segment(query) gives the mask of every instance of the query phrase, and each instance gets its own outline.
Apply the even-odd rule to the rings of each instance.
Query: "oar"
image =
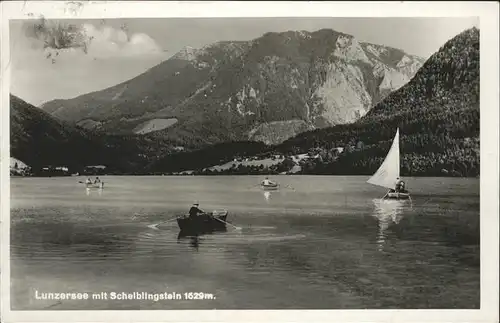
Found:
[[[284,186],[287,187],[295,191],[295,189],[288,184]]]
[[[170,222],[177,219],[177,215],[175,218],[172,218],[168,220],[160,222],[156,224],[148,226],[149,227],[157,227],[161,224],[163,224],[169,222]]]
[[[218,217],[214,216],[215,219],[223,223],[228,224],[233,227],[237,230],[241,230],[241,228],[233,225],[230,223],[220,219]]]

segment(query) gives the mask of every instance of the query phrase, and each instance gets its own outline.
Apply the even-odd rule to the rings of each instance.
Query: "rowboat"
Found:
[[[269,182],[269,184],[261,184],[262,189],[267,190],[275,190],[279,189],[279,184],[277,183]]]
[[[87,183],[85,184],[87,189],[103,189],[104,186],[104,182],[99,182],[101,183]]]
[[[394,189],[396,179],[400,177],[400,159],[399,128],[398,128],[390,149],[385,159],[373,176],[368,179],[367,183],[390,189],[382,199],[395,200],[406,200],[411,199],[409,192],[405,189],[398,192]]]
[[[226,221],[228,213],[225,209],[220,211],[215,211],[207,213],[198,214],[197,216],[183,215],[177,217],[177,222],[180,229],[183,233],[195,234],[208,233],[218,231],[226,231]]]

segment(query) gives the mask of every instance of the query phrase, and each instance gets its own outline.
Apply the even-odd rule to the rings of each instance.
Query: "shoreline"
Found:
[[[90,177],[100,176],[99,177],[111,176],[115,176],[154,177],[215,177],[222,176],[220,177],[229,176],[252,176],[256,177],[263,176],[270,176],[275,177],[280,176],[320,176],[343,177],[368,177],[373,174],[310,174],[296,173],[294,174],[110,174],[90,175],[70,176],[72,175],[48,176],[10,176],[10,178],[62,178],[71,177],[75,178]],[[425,175],[406,175],[402,174],[399,176],[406,178],[452,178],[475,179],[480,179],[480,176],[447,176]]]

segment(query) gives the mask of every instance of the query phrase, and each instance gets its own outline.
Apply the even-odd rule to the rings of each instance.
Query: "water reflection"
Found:
[[[403,211],[405,203],[404,201],[394,200],[386,200],[376,199],[372,201],[374,202],[375,208],[373,215],[375,217],[378,219],[378,232],[377,236],[378,250],[381,251],[387,237],[387,230],[392,223],[398,224],[403,217]]]
[[[102,195],[102,191],[104,191],[100,188],[96,190],[92,190],[91,188],[86,188],[86,195],[89,196],[90,196],[92,191],[95,193],[98,193],[96,194],[100,196]]]
[[[177,242],[180,243],[184,240],[190,241],[189,242],[190,247],[196,250],[197,251],[199,250],[200,238],[199,236],[195,235],[187,235],[180,233],[179,233],[177,238]]]
[[[263,193],[264,197],[267,203],[268,201],[269,203],[271,196],[271,192],[267,191],[266,191],[264,192]]]
[[[197,251],[199,250],[200,241],[202,240],[200,237],[200,235],[189,235],[185,233],[181,232],[180,231],[177,237],[177,243],[181,243],[183,241],[189,241],[189,246]]]

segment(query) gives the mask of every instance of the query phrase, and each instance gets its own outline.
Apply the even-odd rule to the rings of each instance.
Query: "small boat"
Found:
[[[399,128],[398,128],[391,147],[385,159],[373,176],[368,179],[367,183],[390,189],[382,199],[397,200],[406,200],[411,199],[409,192],[406,189],[398,192],[395,191],[395,180],[400,177],[400,158],[399,135]]]
[[[212,211],[214,212],[200,214],[194,217],[187,215],[177,216],[177,222],[179,227],[182,233],[187,234],[198,234],[209,233],[217,231],[226,231],[226,221],[228,213],[225,209],[221,211]]]
[[[104,185],[104,182],[99,182],[101,183],[85,183],[87,189],[103,189]]]
[[[268,184],[264,184],[262,183],[261,185],[262,189],[267,190],[275,190],[279,189],[279,185],[280,184],[276,183],[269,181],[269,183]]]

